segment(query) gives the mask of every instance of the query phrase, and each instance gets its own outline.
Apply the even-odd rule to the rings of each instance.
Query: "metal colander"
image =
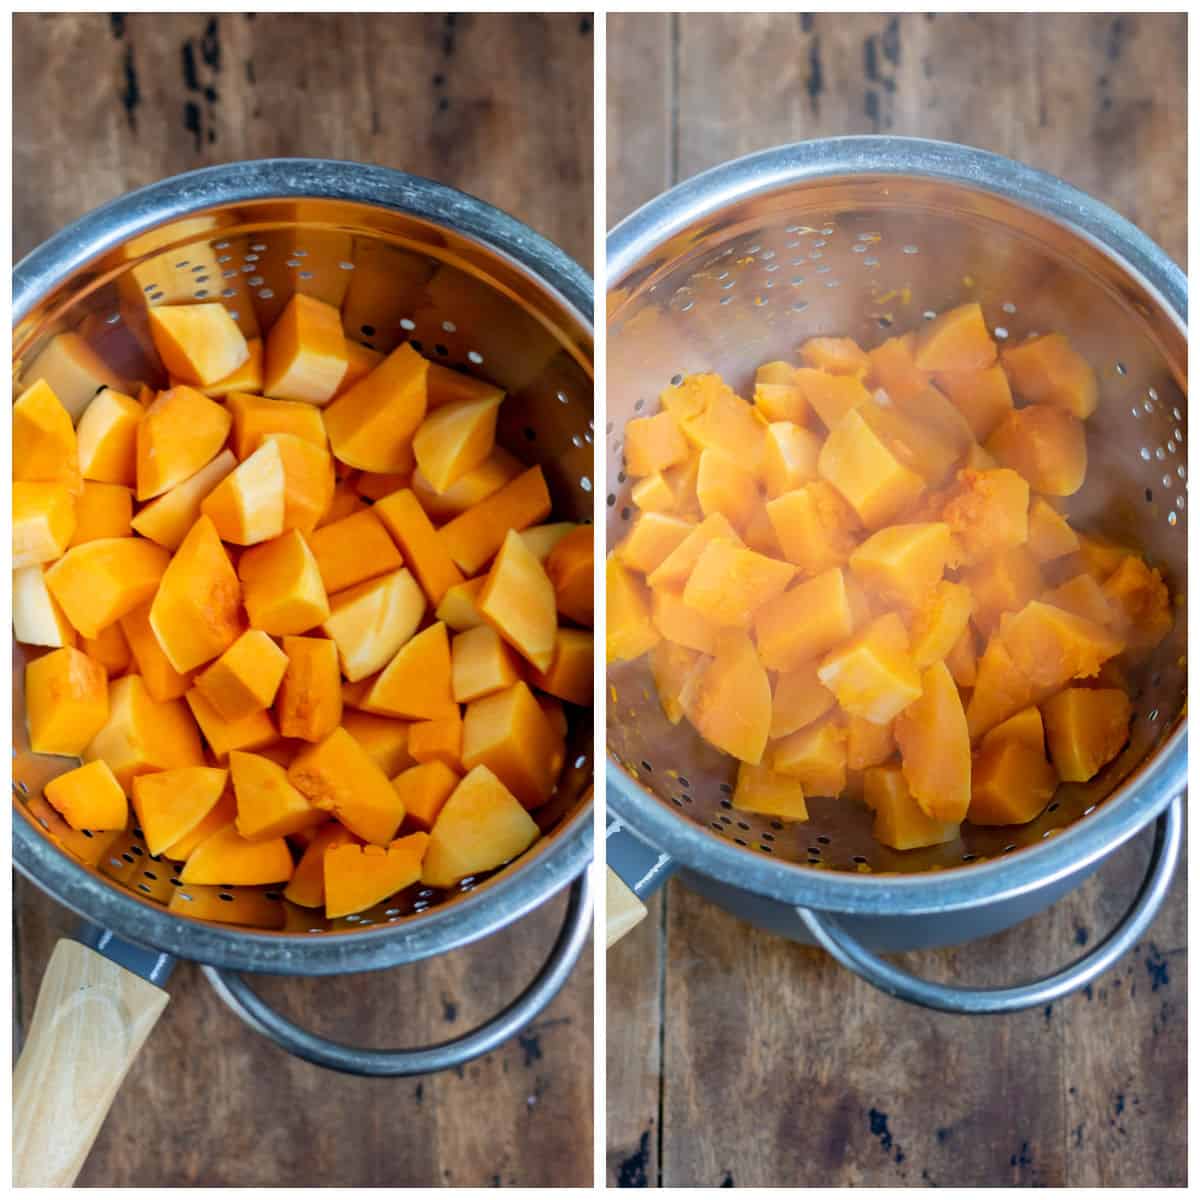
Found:
[[[873,840],[871,812],[853,800],[814,798],[807,823],[789,824],[732,810],[736,762],[705,744],[686,721],[672,727],[660,709],[646,659],[609,666],[607,720],[612,808],[626,824],[693,870],[754,892],[842,911],[890,912],[966,903],[1007,887],[1003,873],[1057,834],[1067,855],[1065,831],[1097,825],[1129,799],[1153,763],[1182,750],[1186,680],[1186,344],[1183,277],[1145,238],[1112,213],[1047,176],[963,147],[904,139],[853,138],[803,144],[741,159],[682,185],[629,218],[610,236],[607,416],[607,544],[613,547],[636,515],[621,453],[626,421],[658,410],[660,394],[692,372],[716,371],[742,396],[752,395],[755,367],[768,360],[795,360],[798,345],[815,334],[848,335],[869,348],[965,301],[978,300],[998,342],[1016,341],[1035,331],[1064,331],[1098,371],[1101,404],[1088,425],[1089,468],[1085,487],[1067,503],[1072,525],[1138,547],[1161,570],[1176,602],[1174,630],[1132,682],[1135,716],[1129,745],[1117,760],[1087,785],[1062,785],[1044,815],[1025,827],[964,827],[960,841],[919,851],[896,853]],[[1156,792],[1142,823],[1171,799]],[[1119,821],[1102,840],[1129,834]],[[972,883],[986,868],[994,884]],[[925,886],[897,890],[900,879]]]
[[[14,375],[22,387],[39,377],[38,356],[55,334],[81,333],[123,379],[165,387],[165,376],[146,332],[146,308],[157,304],[220,300],[249,337],[267,330],[294,292],[304,292],[341,307],[347,335],[386,353],[405,340],[434,361],[505,388],[496,440],[527,464],[542,464],[554,504],[553,520],[592,520],[593,405],[590,279],[560,251],[508,216],[453,189],[385,169],[321,160],[273,160],[203,170],[144,189],[86,217],[26,258],[15,271]],[[366,912],[334,921],[260,889],[261,922],[242,916],[235,925],[186,916],[187,893],[170,863],[150,855],[136,827],[112,840],[78,839],[85,862],[46,837],[46,823],[31,812],[46,781],[76,761],[31,754],[23,714],[23,668],[27,649],[15,647],[13,714],[16,865],[47,891],[85,916],[138,943],[221,967],[270,972],[322,974],[386,966],[435,954],[479,937],[519,917],[580,875],[590,858],[592,713],[568,706],[567,763],[553,801],[535,815],[545,837],[514,864],[445,893],[414,887]],[[571,906],[576,954],[586,932],[585,903]],[[174,893],[185,907],[178,914],[165,908]]]

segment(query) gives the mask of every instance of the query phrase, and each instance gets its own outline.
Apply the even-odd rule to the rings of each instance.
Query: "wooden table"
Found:
[[[396,166],[461,187],[519,216],[587,265],[592,259],[592,29],[590,17],[571,16],[59,15],[17,15],[15,22],[15,253],[22,254],[77,216],[129,189],[202,165],[268,155],[331,156]],[[335,1075],[290,1058],[241,1024],[216,998],[193,966],[179,967],[170,983],[171,1005],[131,1072],[79,1182],[110,1186],[273,1186],[588,1185],[592,1179],[592,953],[587,949],[572,978],[553,1005],[517,1040],[462,1070],[420,1080],[369,1080]],[[542,962],[563,913],[563,899],[487,942],[408,969],[321,981],[263,980],[261,990],[290,1014],[329,1035],[375,1045],[428,1043],[470,1028],[515,995]],[[51,946],[74,921],[30,885],[17,881],[15,934],[18,1019],[28,1017]]]
[[[883,997],[818,953],[759,933],[674,884],[651,904],[650,917],[608,957],[608,1155],[610,1183],[621,1185],[1181,1185],[1186,1183],[1186,891],[1184,871],[1147,938],[1096,986],[1044,1011],[974,1020],[926,1013]],[[608,22],[608,224],[672,184],[720,161],[774,144],[816,136],[887,131],[967,142],[1039,165],[1098,196],[1138,224],[1179,262],[1186,260],[1185,16],[888,16],[826,15],[610,16]],[[1051,969],[1110,929],[1132,896],[1148,854],[1144,836],[1054,909],[1007,933],[962,949],[905,956],[906,966],[937,977],[997,984]]]

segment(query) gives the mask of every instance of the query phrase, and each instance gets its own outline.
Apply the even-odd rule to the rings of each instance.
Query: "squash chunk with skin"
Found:
[[[764,478],[768,497],[774,499],[817,479],[817,462],[821,441],[812,431],[788,421],[779,421],[768,425],[764,445]]]
[[[721,452],[710,448],[700,452],[696,484],[697,498],[704,516],[721,513],[736,527],[743,527],[749,519],[760,495],[756,475],[744,470]]]
[[[12,564],[15,569],[52,562],[66,551],[74,534],[77,522],[75,497],[68,488],[57,484],[15,482],[12,486],[12,519],[13,523]]]
[[[681,541],[647,577],[646,581],[653,589],[669,584],[685,584],[705,548],[712,542],[719,540],[729,541],[736,545],[741,545],[741,538],[723,515],[717,513],[705,518]]]
[[[882,601],[916,609],[927,601],[936,584],[942,579],[950,552],[950,529],[945,523],[894,524],[873,534],[852,553],[849,561],[851,572],[867,591],[879,597]]]
[[[800,348],[800,359],[808,366],[820,369],[833,375],[849,375],[861,378],[870,368],[870,358],[851,338],[819,336],[807,339]]]
[[[287,776],[292,785],[305,795],[315,807],[331,813],[348,829],[363,840],[378,845],[386,845],[392,840],[405,815],[403,800],[377,763],[344,728],[338,727],[323,741],[302,751],[288,767]]]
[[[241,837],[234,825],[229,825],[212,834],[191,853],[179,875],[181,883],[241,886],[264,885],[287,882],[295,869],[286,841],[281,837],[254,843]]]
[[[557,619],[555,590],[545,569],[528,548],[517,532],[510,530],[493,563],[477,602],[478,610],[506,641],[539,670],[547,670],[553,658]]]
[[[166,551],[153,543],[134,538],[96,539],[73,548],[46,571],[46,584],[75,629],[85,637],[96,637],[100,631],[154,596],[171,558]]]
[[[750,614],[781,594],[795,573],[792,566],[725,541],[716,541],[705,546],[683,589],[683,602],[717,625],[746,625]]]
[[[935,383],[949,398],[966,420],[978,442],[984,441],[1013,408],[1013,403],[1009,380],[1002,365],[998,363],[989,367],[967,371],[938,372]]]
[[[416,762],[422,764],[437,761],[456,770],[461,768],[463,724],[462,716],[457,709],[452,714],[436,719],[416,722],[410,727],[409,742],[409,752]]]
[[[670,412],[661,412],[652,417],[632,419],[626,424],[624,432],[624,453],[628,473],[639,477],[650,475],[685,461],[689,454],[689,443]]]
[[[1080,544],[1079,539],[1064,517],[1052,508],[1042,496],[1032,498],[1029,508],[1029,548],[1034,557],[1043,563],[1059,559],[1078,550]]]
[[[315,826],[326,820],[326,813],[314,807],[309,801],[290,781],[283,767],[263,756],[236,750],[229,755],[230,773],[237,804],[236,826],[240,835],[250,841],[261,841],[290,835]]]
[[[335,821],[330,821],[313,832],[312,838],[296,866],[292,877],[283,891],[284,898],[292,903],[304,908],[321,908],[325,902],[325,858],[327,853],[338,847],[359,844],[353,834]]]
[[[999,633],[1016,666],[1038,687],[1056,689],[1072,679],[1095,675],[1103,663],[1124,650],[1124,642],[1111,632],[1093,622],[1040,601],[1032,601],[1019,612],[1010,617]]]
[[[1027,401],[1047,404],[1062,408],[1084,421],[1096,410],[1098,389],[1095,373],[1090,365],[1070,344],[1062,333],[1050,333],[1005,348],[999,357],[1015,391]]]
[[[838,491],[823,479],[814,481],[769,501],[765,511],[784,556],[805,574],[814,575],[847,561],[861,534],[861,526],[857,516]]]
[[[938,845],[956,840],[959,835],[959,823],[936,820],[928,816],[913,796],[900,766],[888,765],[869,768],[864,774],[864,798],[867,805],[875,814],[873,833],[875,840],[895,850],[903,851]]]
[[[1150,567],[1137,555],[1128,555],[1104,583],[1102,589],[1105,596],[1118,613],[1118,628],[1130,649],[1146,651],[1156,647],[1170,632],[1174,623],[1168,591],[1159,571]]]
[[[910,790],[925,813],[934,820],[946,823],[960,822],[965,816],[971,799],[971,746],[966,718],[958,691],[944,663],[937,663],[922,673],[920,697],[897,717],[894,732],[901,754],[903,773]]]
[[[314,297],[297,292],[271,327],[265,342],[263,392],[273,399],[303,402],[319,406],[327,404],[337,393],[348,366],[348,358],[340,310]]]
[[[831,718],[804,728],[773,744],[769,758],[771,767],[774,771],[799,781],[806,796],[838,796],[846,786],[847,757],[846,730],[837,719]]]
[[[454,561],[447,545],[427,517],[414,493],[407,488],[392,493],[375,504],[372,510],[401,549],[408,563],[432,605],[438,605],[448,590],[464,580]],[[502,533],[496,542],[496,549],[504,538]]]
[[[13,616],[14,634],[18,641],[30,645],[57,648],[75,644],[76,633],[46,584],[44,568],[39,563],[13,571]]]
[[[797,369],[795,373],[795,385],[827,430],[832,430],[851,411],[870,403],[870,394],[859,378],[847,376],[833,376],[824,371],[806,367]]]
[[[278,740],[278,734],[268,710],[260,709],[235,721],[227,721],[194,686],[186,693],[184,698],[212,753],[218,762],[224,762],[230,753],[237,750],[258,751],[270,746]]]
[[[86,764],[48,781],[44,788],[44,796],[74,829],[98,832],[124,829],[128,823],[129,806],[124,792],[107,764],[98,761]]]
[[[1034,746],[1016,737],[991,740],[983,745],[973,761],[971,801],[967,817],[974,825],[993,826],[1024,824],[1036,818],[1051,800],[1059,782],[1055,769],[1047,759],[1043,748]]]
[[[132,799],[138,825],[142,829],[150,855],[160,855],[191,833],[214,809],[226,790],[229,774],[225,769],[199,766],[170,769],[136,776],[132,782]],[[105,765],[97,762],[84,769]]]
[[[532,677],[534,685],[541,691],[572,704],[587,706],[592,700],[594,649],[593,632],[560,627],[556,636],[554,657],[547,672],[536,672]]]
[[[166,656],[176,671],[185,673],[215,658],[231,646],[241,631],[241,590],[237,575],[212,522],[202,516],[193,527],[163,573],[150,610],[150,623]]]
[[[382,574],[388,573],[403,566],[403,558],[375,511],[367,509],[320,527],[306,537],[316,561],[326,592],[331,595]]]
[[[409,722],[348,709],[343,712],[341,724],[380,766],[390,778],[414,764],[414,760],[408,752]]]
[[[156,702],[164,702],[182,697],[192,685],[190,674],[178,672],[167,657],[151,624],[150,615],[152,601],[139,606],[120,619],[119,626],[126,639],[132,658],[149,694]]]
[[[452,682],[453,699],[461,705],[515,684],[520,678],[519,659],[491,626],[481,626],[456,634],[451,643]]]
[[[697,681],[690,695],[687,713],[688,719],[706,741],[741,761],[756,765],[762,761],[771,725],[772,701],[769,679],[749,637],[740,631],[730,630],[723,635],[713,658]]]
[[[792,671],[780,673],[775,682],[772,704],[772,716],[769,735],[772,740],[783,738],[814,722],[831,710],[837,702],[836,697],[821,681],[818,674],[818,661],[812,661]]]
[[[330,618],[331,610],[314,557],[300,531],[293,530],[245,551],[239,559],[238,574],[242,583],[245,604],[251,626],[274,636],[302,634]]]
[[[606,661],[636,659],[656,645],[661,636],[651,618],[650,591],[611,553],[606,561],[607,620],[606,625]]]
[[[162,494],[196,473],[220,452],[231,427],[232,419],[225,408],[192,388],[180,386],[161,393],[144,413],[136,428],[136,491],[138,500],[143,501]]]
[[[421,865],[429,840],[429,834],[417,832],[392,842],[389,846],[344,844],[327,850],[324,860],[324,901],[326,916],[331,919],[364,911],[417,882],[421,876]]]
[[[685,602],[682,591],[665,587],[654,589],[652,595],[652,620],[655,627],[665,640],[677,643],[690,649],[708,654],[713,653],[723,627]]]
[[[1025,544],[1029,538],[1029,521],[1030,495],[1028,483],[1015,472],[1007,469],[982,470],[965,469],[959,472],[950,497],[942,510],[941,519],[948,525],[955,539],[958,560],[967,565],[975,564],[995,553]]]
[[[1111,628],[1116,624],[1118,614],[1095,578],[1085,572],[1070,579],[1056,588],[1046,592],[1041,598],[1046,602],[1094,622]]]
[[[438,535],[442,545],[456,565],[467,574],[475,574],[495,555],[509,530],[519,531],[542,521],[551,513],[551,502],[541,467],[535,466],[527,470],[484,500],[440,528]],[[406,548],[410,561],[413,555]]]
[[[342,720],[341,682],[336,644],[330,639],[289,636],[283,638],[284,666],[276,706],[280,734],[284,737],[314,742],[324,739]]]
[[[334,455],[342,462],[365,471],[387,473],[402,470],[411,462],[413,437],[426,415],[428,362],[405,342],[394,351],[368,375],[332,402],[324,411],[325,424]]]
[[[545,570],[554,587],[558,612],[570,620],[590,628],[594,619],[594,531],[591,525],[578,525],[565,534],[553,547],[545,559]],[[524,535],[527,544],[531,530]]]
[[[351,683],[365,679],[388,663],[417,630],[426,608],[425,596],[408,569],[402,569],[385,576],[371,580],[334,595],[329,603],[330,610],[321,628],[336,644],[343,673]]]
[[[759,654],[765,667],[770,670],[783,671],[793,670],[850,637],[854,624],[843,573],[836,567],[811,579],[802,582],[758,609],[754,623]]]
[[[1011,468],[1024,477],[1032,490],[1051,496],[1069,496],[1078,491],[1083,484],[1087,469],[1087,448],[1083,424],[1071,412],[1049,405],[1034,404],[1014,411],[995,429],[984,446],[1002,465]]]
[[[81,485],[80,462],[76,433],[71,417],[45,381],[39,381],[19,395],[12,408],[12,464],[14,481],[58,484],[77,494]]]
[[[881,725],[888,723],[921,695],[921,678],[909,654],[908,636],[900,617],[893,612],[878,618],[852,639],[828,653],[818,668],[818,678],[837,698],[840,706],[848,714],[861,717]]]
[[[284,480],[284,530],[297,529],[307,535],[313,531],[332,502],[335,485],[333,461],[327,450],[293,434],[270,434],[266,440],[277,444],[283,468]]]
[[[838,490],[869,529],[877,529],[915,501],[924,489],[922,478],[899,462],[858,412],[847,413],[827,437],[818,459],[818,470],[821,476]]]
[[[974,601],[970,589],[962,583],[941,580],[934,588],[922,606],[914,614],[909,627],[911,655],[918,670],[925,670],[937,662],[946,660],[967,629],[972,615]]]
[[[379,675],[367,698],[367,707],[372,711],[386,715],[411,719],[431,720],[450,715],[456,710],[453,697],[450,646],[446,626],[440,622],[430,626],[405,643]]]
[[[216,661],[197,677],[196,687],[226,720],[236,721],[272,704],[288,666],[288,657],[268,635],[259,630],[246,630]],[[285,736],[295,736],[281,730]]]
[[[108,718],[83,750],[84,761],[105,760],[124,789],[129,792],[133,776],[176,767],[206,765],[196,725],[183,702],[177,699],[164,702],[154,701],[139,675],[127,675],[108,685]]]
[[[970,591],[974,601],[973,620],[984,636],[990,635],[998,625],[1002,614],[1018,611],[1043,591],[1044,583],[1037,563],[1022,545],[1001,552],[965,572],[962,577]]]
[[[428,414],[414,436],[413,447],[418,468],[436,491],[444,492],[485,461],[493,449],[498,409],[504,395],[498,394],[475,400],[445,405]]]
[[[461,780],[459,773],[443,762],[434,760],[412,766],[392,779],[392,783],[404,801],[407,821],[421,829],[428,831],[432,828],[440,811]]]
[[[246,361],[250,353],[246,340],[229,313],[221,303],[208,303],[153,307],[148,310],[150,333],[160,357],[169,374],[190,385],[209,385],[229,375]]]
[[[914,362],[919,369],[932,372],[975,370],[989,367],[996,361],[996,346],[986,325],[980,305],[976,303],[968,303],[941,314],[918,333],[915,346]]]
[[[1130,699],[1123,690],[1110,688],[1067,688],[1045,701],[1042,706],[1049,752],[1059,777],[1067,782],[1087,782],[1118,755],[1128,739],[1132,710]]]
[[[847,739],[846,744],[848,770],[861,771],[886,762],[897,751],[893,723],[879,724],[851,715],[846,724]]]
[[[226,449],[194,475],[142,507],[133,518],[131,524],[133,531],[171,551],[177,549],[192,526],[201,515],[203,502],[210,492],[236,468],[237,461],[232,452]]]
[[[737,778],[732,800],[733,809],[795,822],[807,822],[808,816],[803,787],[796,779],[779,773],[764,765],[753,766],[741,761],[738,766]]]
[[[284,433],[292,435],[323,449],[328,445],[321,410],[308,403],[277,399],[234,392],[227,397],[226,406],[232,416],[232,447],[239,461],[244,461],[259,447],[268,435]]]
[[[72,546],[101,538],[127,538],[132,536],[131,523],[133,507],[132,491],[123,485],[107,484],[85,481],[76,502],[76,528],[71,541]]]
[[[271,540],[284,532],[287,507],[287,478],[282,448],[274,438],[266,438],[256,451],[216,485],[201,502],[201,512],[212,520],[223,540],[247,546]]]
[[[439,813],[431,834],[422,864],[421,882],[430,887],[449,888],[462,879],[500,866],[528,849],[539,837],[539,829],[500,779],[485,766],[477,766],[460,782]]]
[[[989,640],[982,656],[978,659],[973,689],[967,708],[968,727],[972,741],[976,741],[992,728],[1048,694],[1045,689],[1039,689],[1016,664],[1002,636],[998,632]]]
[[[562,740],[525,683],[519,682],[511,687],[470,703],[464,716],[462,765],[469,771],[481,765],[494,773],[509,791],[528,809],[539,807],[551,798],[562,762]]]

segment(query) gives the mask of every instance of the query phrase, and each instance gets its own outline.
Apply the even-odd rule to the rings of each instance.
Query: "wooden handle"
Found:
[[[607,870],[606,905],[606,948],[610,948],[636,926],[647,914],[647,908],[636,895],[621,879],[610,866]]]
[[[13,1185],[17,1187],[71,1187],[97,1135],[127,1071],[169,1000],[168,993],[83,945],[65,938],[57,943],[40,987],[33,1019],[13,1077]]]

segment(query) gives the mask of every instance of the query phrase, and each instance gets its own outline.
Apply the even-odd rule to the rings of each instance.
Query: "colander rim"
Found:
[[[1187,724],[1186,711],[1157,750],[1094,812],[1041,843],[990,861],[978,861],[948,870],[908,875],[838,872],[783,861],[735,846],[650,796],[605,752],[608,811],[638,836],[685,867],[729,885],[793,905],[849,914],[884,916],[937,914],[1015,898],[1046,886],[1104,858],[1154,820],[1187,785]],[[854,175],[890,175],[929,179],[995,195],[1014,205],[1055,221],[1097,245],[1162,303],[1163,310],[1186,335],[1187,281],[1183,271],[1150,238],[1108,206],[1050,174],[990,152],[952,142],[884,135],[838,137],[781,145],[728,161],[679,183],[627,216],[607,236],[606,284],[610,292],[656,247],[740,200],[804,183]]]
[[[14,790],[13,862],[22,875],[73,912],[130,940],[184,958],[224,968],[270,974],[328,975],[380,969],[418,961],[476,941],[521,918],[566,886],[592,861],[593,801],[585,803],[553,833],[552,845],[517,861],[479,889],[410,921],[318,935],[241,929],[178,916],[96,876],[38,830]],[[89,212],[31,251],[13,268],[13,327],[53,290],[79,270],[143,232],[214,207],[283,199],[331,200],[384,208],[450,229],[517,267],[549,292],[593,338],[593,287],[589,274],[559,247],[499,208],[446,184],[386,167],[324,158],[269,158],[223,164],[176,175],[125,194]]]

